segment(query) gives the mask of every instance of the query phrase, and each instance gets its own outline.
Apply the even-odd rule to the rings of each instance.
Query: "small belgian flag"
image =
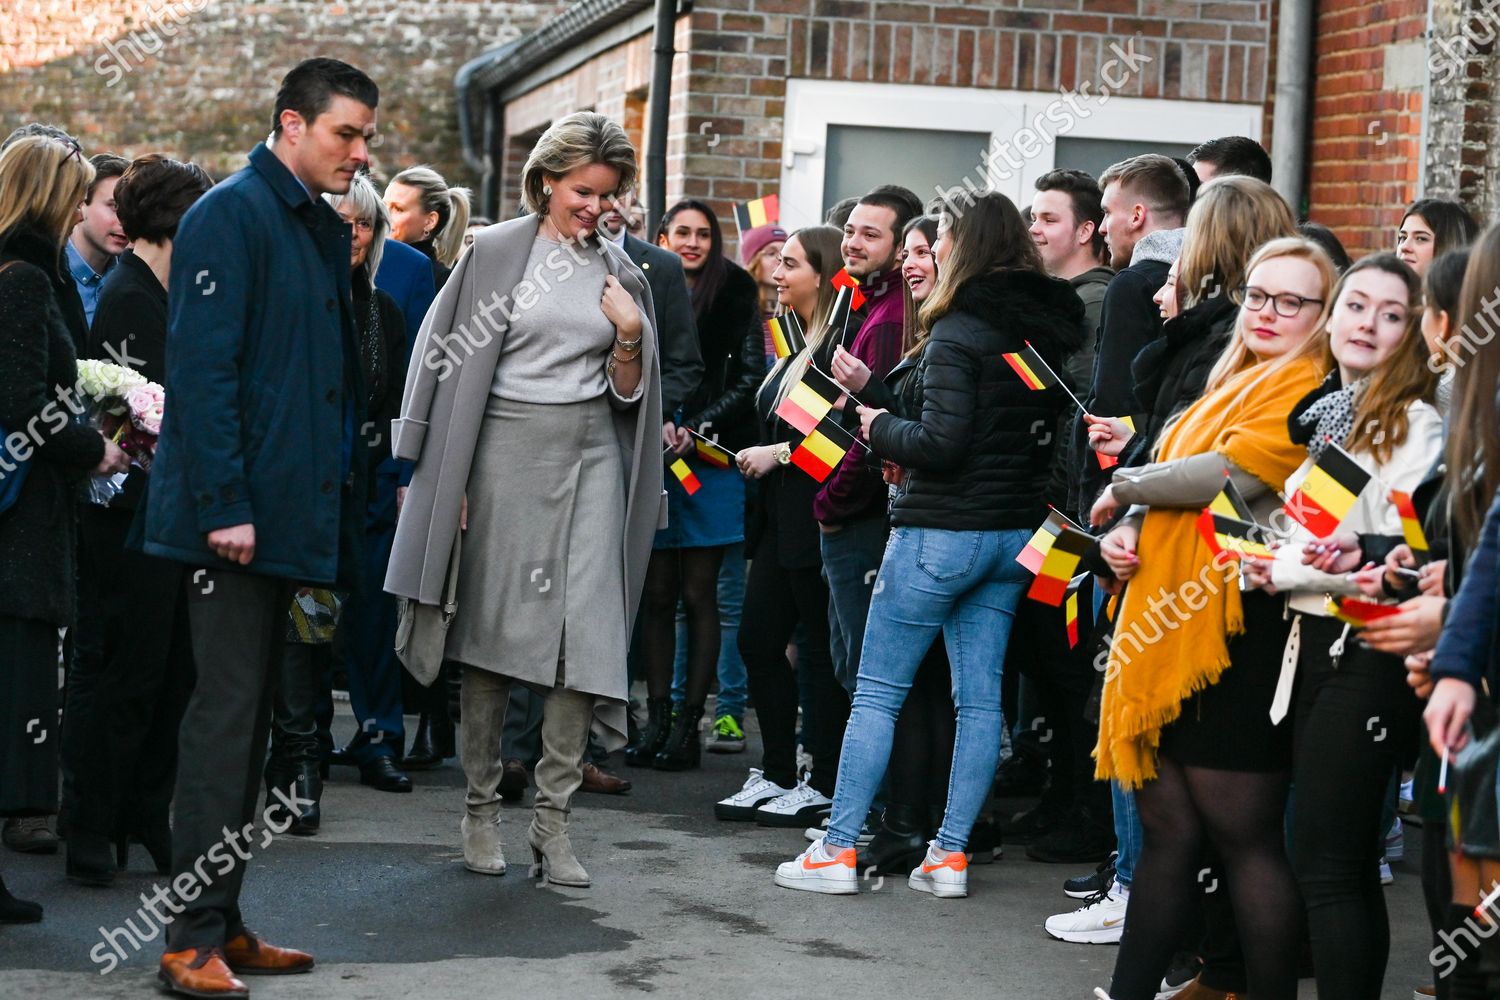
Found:
[[[817,481],[822,483],[842,461],[849,448],[835,440],[837,432],[833,429],[838,425],[830,418],[825,418],[807,434],[790,456],[790,461]]]
[[[1404,539],[1415,555],[1420,556],[1426,553],[1429,547],[1421,521],[1415,508],[1411,494],[1391,489],[1390,500],[1396,507],[1400,517]]]
[[[776,410],[776,415],[803,434],[811,434],[828,413],[841,394],[839,387],[815,369],[809,368],[800,383],[793,387]]]
[[[670,469],[678,479],[689,496],[693,495],[701,488],[701,484],[691,469],[683,459],[679,458],[671,464]]]
[[[786,358],[798,351],[794,348],[790,331],[781,317],[773,317],[766,321],[771,336],[777,361]]]
[[[1215,556],[1227,552],[1238,558],[1252,557],[1266,559],[1274,558],[1274,553],[1263,540],[1263,534],[1258,525],[1216,512],[1213,507],[1203,509],[1197,521],[1198,530]]]
[[[1400,607],[1396,605],[1383,604],[1346,597],[1333,596],[1328,599],[1327,608],[1331,615],[1355,628],[1361,628],[1373,621],[1400,613]]]
[[[729,450],[724,448],[715,442],[695,435],[695,448],[697,457],[710,465],[723,469],[729,469],[734,463],[734,455]]]
[[[1062,605],[1069,585],[1082,558],[1096,542],[1095,538],[1070,526],[1064,526],[1050,548],[1027,594],[1030,598],[1055,607]]]
[[[1096,450],[1095,454],[1099,465],[1101,469],[1108,469],[1118,465],[1118,457],[1109,455]],[[1136,429],[1132,416],[1127,415],[1119,418],[1133,433]]]
[[[1034,391],[1041,391],[1060,384],[1060,380],[1050,368],[1031,344],[1027,343],[1024,349],[1019,352],[1002,354],[1003,358],[1022,380],[1025,385]]]
[[[850,288],[852,309],[857,310],[863,307],[867,299],[860,288],[858,279],[854,278],[845,267],[843,268],[830,279],[834,287],[841,289]]]
[[[1299,487],[1283,507],[1288,516],[1305,527],[1317,537],[1324,538],[1333,534],[1355,503],[1358,496],[1373,476],[1336,444],[1330,441]]]
[[[736,223],[741,234],[753,228],[775,223],[779,221],[779,195],[773,194],[745,203],[736,204],[734,208]]]
[[[1051,549],[1057,537],[1066,526],[1073,523],[1054,508],[1043,523],[1035,532],[1015,560],[1033,574],[1039,573],[1047,554]]]

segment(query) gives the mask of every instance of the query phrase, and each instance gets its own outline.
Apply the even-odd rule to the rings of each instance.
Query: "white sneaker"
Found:
[[[809,842],[814,842],[822,838],[826,835],[831,817],[826,816],[816,824],[808,827],[804,830],[805,839]],[[874,835],[867,821],[862,827],[856,841],[858,847],[867,846],[873,839]]]
[[[775,884],[782,887],[826,894],[857,894],[859,890],[855,848],[849,848],[840,850],[827,848],[821,837],[794,860],[780,864],[774,877]],[[830,854],[829,850],[837,850],[837,854]]]
[[[1393,884],[1394,880],[1393,872],[1387,858],[1382,857],[1379,862],[1379,877],[1381,885],[1388,885]]]
[[[799,782],[796,788],[789,790],[754,809],[754,819],[760,826],[781,827],[799,827],[823,817],[831,810],[832,800],[818,792],[804,782]]]
[[[1128,899],[1128,888],[1113,884],[1091,898],[1086,904],[1074,911],[1049,917],[1044,924],[1045,931],[1054,938],[1071,943],[1108,944],[1118,943],[1123,933]]]
[[[757,808],[767,802],[787,794],[792,790],[765,779],[761,769],[751,767],[747,780],[739,791],[717,802],[714,807],[715,817],[721,820],[746,821],[754,819]]]
[[[909,875],[908,884],[910,888],[942,898],[962,898],[967,896],[968,860],[965,852],[948,852],[938,848],[935,840],[929,842],[929,849],[923,860]]]

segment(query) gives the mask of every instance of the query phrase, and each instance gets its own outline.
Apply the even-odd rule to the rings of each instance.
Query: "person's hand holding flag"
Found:
[[[835,350],[830,367],[830,373],[838,384],[848,392],[857,394],[865,388],[871,377],[871,371],[862,361],[847,351],[841,344]]]

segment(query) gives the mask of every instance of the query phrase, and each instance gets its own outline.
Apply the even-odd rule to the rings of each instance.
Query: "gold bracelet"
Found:
[[[620,357],[612,351],[610,355],[610,359],[622,364],[628,364],[640,362],[640,357],[638,353],[634,355],[625,357]]]
[[[644,339],[643,335],[639,336],[634,341],[627,341],[623,340],[617,335],[615,339],[615,345],[628,353],[637,352],[640,350]]]

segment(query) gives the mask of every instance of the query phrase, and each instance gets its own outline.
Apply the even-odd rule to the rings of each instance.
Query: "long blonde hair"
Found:
[[[0,152],[0,245],[4,244],[18,227],[30,224],[53,238],[60,250],[73,227],[75,214],[95,174],[95,169],[76,146],[47,136],[30,136],[16,141]]]
[[[1254,249],[1279,238],[1297,235],[1295,219],[1283,198],[1266,183],[1245,175],[1228,175],[1204,184],[1188,214],[1183,246],[1179,260],[1178,295],[1183,310],[1240,287],[1249,271],[1248,259]]]
[[[1247,382],[1231,405],[1236,405],[1267,379],[1275,378],[1287,367],[1307,358],[1317,359],[1321,371],[1329,368],[1327,320],[1335,297],[1332,291],[1339,279],[1337,271],[1327,253],[1316,243],[1301,236],[1273,239],[1255,251],[1243,269],[1246,277],[1262,264],[1273,259],[1288,257],[1307,261],[1316,267],[1321,278],[1323,304],[1313,329],[1301,344],[1265,364],[1259,376]],[[1216,391],[1236,376],[1259,363],[1249,348],[1244,332],[1245,313],[1242,307],[1236,315],[1232,337],[1211,371],[1201,395],[1206,396]],[[1181,417],[1180,413],[1168,420],[1157,437],[1155,447],[1159,448]]]
[[[788,238],[787,243],[797,240],[808,264],[818,272],[819,280],[817,301],[812,316],[806,321],[807,343],[801,351],[777,362],[768,373],[762,384],[762,389],[785,370],[775,401],[777,407],[796,384],[802,381],[813,359],[827,344],[831,337],[841,334],[842,330],[834,331],[830,319],[836,291],[831,281],[843,266],[841,255],[842,233],[833,226],[820,225],[799,229]]]
[[[436,226],[430,235],[436,259],[445,266],[452,267],[463,249],[463,238],[469,222],[471,193],[468,188],[448,186],[441,174],[426,165],[403,169],[391,179],[391,183],[409,186],[419,191],[422,212],[435,212],[439,216]]]

